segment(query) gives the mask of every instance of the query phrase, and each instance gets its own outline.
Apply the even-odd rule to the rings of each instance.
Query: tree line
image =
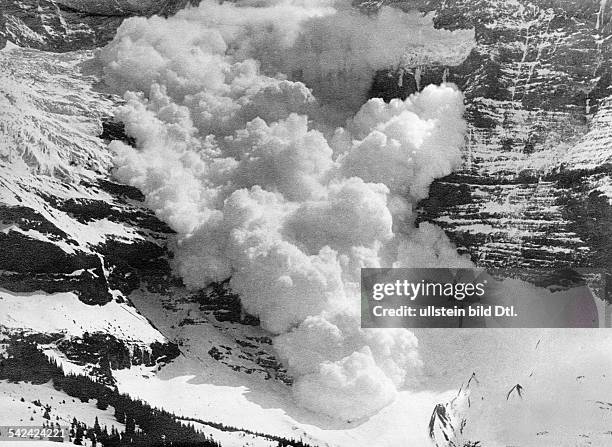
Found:
[[[77,445],[90,444],[94,447],[152,446],[195,447],[222,447],[213,438],[197,430],[192,422],[196,422],[226,431],[241,431],[266,437],[277,442],[278,447],[313,447],[301,441],[261,434],[226,426],[222,424],[178,417],[173,413],[154,407],[139,399],[134,399],[106,385],[104,380],[65,372],[57,361],[43,353],[34,342],[24,339],[14,338],[8,341],[7,352],[8,356],[0,361],[0,380],[7,380],[13,382],[30,382],[34,384],[44,384],[50,381],[55,389],[83,402],[95,399],[97,408],[104,411],[110,406],[114,408],[114,417],[122,425],[107,427],[101,427],[97,419],[90,425],[74,418],[70,426],[70,441]],[[101,361],[101,369],[110,369],[110,362]]]

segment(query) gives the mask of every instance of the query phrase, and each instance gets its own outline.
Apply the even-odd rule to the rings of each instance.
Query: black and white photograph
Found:
[[[0,446],[179,447],[612,447],[612,1],[604,0],[0,0]]]

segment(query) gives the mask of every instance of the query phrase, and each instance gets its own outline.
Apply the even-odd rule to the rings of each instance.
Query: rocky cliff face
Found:
[[[434,14],[436,26],[449,29],[474,27],[477,46],[469,57],[458,67],[413,66],[411,72],[401,74],[403,89],[397,89],[399,74],[381,73],[371,93],[375,97],[390,91],[392,96],[404,96],[430,83],[455,82],[466,95],[469,130],[462,170],[433,184],[429,199],[423,202],[421,219],[434,222],[443,227],[453,240],[479,264],[495,267],[577,265],[605,268],[610,264],[608,231],[599,224],[610,221],[610,166],[612,142],[610,131],[611,69],[611,5],[605,1],[432,1],[363,2],[365,9],[373,10],[386,3],[405,8],[419,8],[425,13]]]
[[[125,17],[136,15],[149,16],[155,14],[169,15],[192,3],[188,0],[117,0],[113,1],[101,0],[4,0],[0,9],[0,49],[9,41],[20,46],[58,52],[90,49],[102,46],[112,39],[117,28]]]
[[[609,178],[612,143],[610,132],[611,67],[609,63],[612,47],[611,5],[604,1],[482,1],[423,2],[414,4],[424,11],[435,14],[437,26],[449,29],[474,26],[477,46],[468,59],[458,67],[414,67],[414,75],[421,87],[428,82],[440,82],[443,77],[458,84],[467,97],[470,130],[461,171],[437,182],[433,187],[429,199],[424,202],[422,219],[437,222],[479,265],[518,266],[584,265],[603,267],[610,265],[609,240],[596,222],[610,219],[610,199]]]
[[[7,0],[3,2],[0,12],[0,47],[4,46],[7,41],[25,47],[35,48],[58,52],[94,48],[109,41],[122,20],[122,16],[93,15],[85,12],[67,8],[53,1]]]

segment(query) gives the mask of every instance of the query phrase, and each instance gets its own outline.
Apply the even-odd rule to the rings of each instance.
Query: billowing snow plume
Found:
[[[218,5],[209,2],[166,19],[157,17],[126,19],[113,42],[100,52],[108,84],[125,95],[127,102],[117,113],[137,142],[137,149],[115,141],[111,145],[116,154],[116,176],[144,191],[148,203],[178,234],[175,245],[175,268],[188,286],[199,287],[231,277],[230,286],[240,295],[245,311],[259,317],[263,327],[276,335],[275,347],[296,379],[293,392],[300,405],[347,420],[367,416],[391,402],[408,373],[419,367],[416,338],[407,330],[361,330],[359,319],[359,275],[361,266],[464,266],[470,263],[457,255],[441,230],[429,225],[413,226],[412,205],[427,194],[432,179],[449,174],[459,163],[465,128],[462,95],[452,85],[432,86],[404,101],[370,100],[358,110],[354,103],[365,99],[374,70],[401,65],[411,52],[444,59],[465,46],[466,35],[433,30],[430,23],[416,16],[385,8],[376,17],[363,16],[344,5],[325,2],[257,2]],[[339,117],[353,115],[342,127],[335,128]]]

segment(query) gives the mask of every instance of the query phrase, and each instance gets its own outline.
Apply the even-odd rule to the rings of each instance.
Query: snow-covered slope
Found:
[[[114,417],[114,409],[110,407],[103,411],[96,407],[96,401],[82,402],[69,396],[64,393],[53,388],[52,384],[13,383],[6,381],[0,381],[0,398],[3,404],[0,410],[0,417],[5,426],[21,426],[32,425],[39,426],[49,421],[65,426],[69,426],[73,418],[80,420],[93,421],[97,417],[101,426],[106,426],[110,429],[113,425],[117,428],[124,428],[123,424],[119,423]],[[48,405],[52,407],[49,413],[49,420],[43,417],[45,413],[43,408]]]
[[[103,122],[111,117],[111,109],[118,99],[96,90],[97,77],[89,74],[88,62],[92,53],[84,52],[56,54],[10,46],[1,51],[0,114],[0,245],[0,325],[11,334],[20,331],[50,335],[57,340],[57,349],[65,354],[74,351],[74,343],[88,335],[87,346],[100,355],[109,341],[103,337],[112,337],[120,352],[131,352],[137,347],[163,356],[161,347],[171,347],[167,339],[148,323],[125,298],[139,282],[136,272],[168,272],[163,250],[166,227],[140,205],[138,192],[109,182],[110,155],[101,136],[105,132]],[[129,356],[117,363],[125,367],[130,365]]]
[[[525,347],[519,352],[511,353],[501,349],[508,358],[503,358],[495,365],[475,364],[472,372],[465,374],[465,380],[451,399],[436,406],[431,416],[429,427],[432,440],[439,447],[472,445],[493,446],[605,446],[610,444],[610,415],[612,396],[610,370],[612,358],[607,352],[611,341],[609,335],[602,335],[596,339],[590,338],[587,332],[567,331],[532,332],[521,336]]]
[[[82,337],[86,332],[91,333],[101,332],[129,342],[137,342],[145,344],[151,344],[155,342],[163,343],[165,339],[153,326],[132,307],[115,301],[93,308],[79,300],[75,293],[65,293],[47,294],[39,293],[15,294],[8,292],[0,291],[0,309],[2,309],[2,326],[12,332],[24,332],[58,334],[64,334],[69,337]],[[44,308],[44,312],[39,311]]]

